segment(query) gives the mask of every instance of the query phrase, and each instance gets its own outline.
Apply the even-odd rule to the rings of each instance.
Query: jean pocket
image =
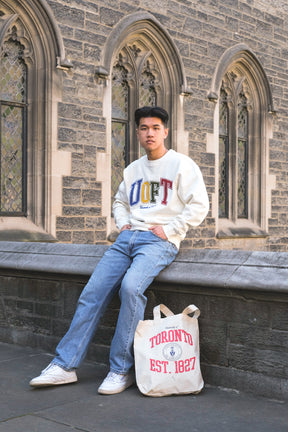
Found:
[[[148,231],[152,236],[160,241],[167,242],[168,242],[168,239],[164,239],[159,236],[152,231]]]

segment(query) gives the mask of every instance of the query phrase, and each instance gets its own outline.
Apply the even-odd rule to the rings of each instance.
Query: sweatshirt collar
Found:
[[[161,158],[153,160],[148,160],[147,154],[145,157],[145,163],[149,166],[153,166],[157,165],[161,163],[166,159],[167,159],[169,154],[174,151],[172,149],[168,149],[168,150]]]

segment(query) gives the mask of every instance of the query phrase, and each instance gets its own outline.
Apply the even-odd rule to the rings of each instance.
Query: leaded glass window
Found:
[[[219,119],[219,217],[228,217],[228,165],[229,161],[228,156],[229,143],[228,128],[228,115],[227,96],[224,90],[221,90],[220,110]]]
[[[13,40],[9,40],[3,44],[2,49],[0,67],[0,86],[1,98],[0,102],[1,118],[1,140],[0,155],[1,161],[0,213],[1,215],[12,216],[25,214],[26,199],[25,164],[26,159],[25,136],[26,101],[27,73],[26,66],[23,59],[23,48],[21,44]]]
[[[139,102],[139,106],[155,106],[157,103],[157,96],[155,86],[155,76],[151,73],[150,68],[150,64],[147,60],[147,64],[141,75],[140,81]]]
[[[156,106],[157,104],[157,95],[155,85],[155,77],[152,73],[150,69],[150,64],[148,59],[145,69],[142,71],[140,79],[139,98],[139,105],[140,107],[145,106]],[[144,149],[141,146],[140,151],[140,155],[142,156],[146,154]]]
[[[237,183],[238,214],[238,218],[247,218],[247,197],[248,185],[247,172],[248,140],[248,121],[247,100],[244,94],[242,92],[239,97],[238,112],[238,145],[237,154],[238,176]]]
[[[114,65],[112,75],[112,131],[111,164],[111,186],[112,202],[122,179],[123,169],[130,163],[137,158],[144,155],[145,151],[139,147],[135,133],[134,116],[134,112],[136,108],[144,106],[155,106],[158,102],[157,88],[161,88],[160,74],[156,66],[156,62],[151,53],[144,45],[135,43],[124,47],[119,53]]]
[[[248,136],[248,100],[244,90],[244,85],[245,81],[242,76],[233,71],[225,76],[222,85],[220,93],[219,116],[219,171],[218,175],[219,179],[218,190],[219,202],[218,200],[219,218],[229,219],[235,222],[238,219],[242,218],[248,219],[249,214],[248,201],[248,156],[249,143]]]
[[[111,186],[112,200],[113,200],[122,179],[123,170],[128,161],[127,160],[128,120],[129,122],[129,88],[127,80],[127,72],[125,68],[118,63],[113,69],[112,84],[112,141],[111,164]]]
[[[218,191],[218,205],[217,238],[234,240],[227,242],[228,247],[237,247],[248,246],[239,239],[268,237],[269,233],[270,201],[269,196],[274,185],[268,169],[269,153],[269,141],[273,111],[273,101],[271,88],[264,71],[257,59],[249,50],[237,49],[233,47],[224,54],[215,74],[215,84],[211,89],[211,100],[215,100],[213,93],[219,89],[219,101],[215,111],[218,117],[218,136],[219,148],[217,165]],[[226,70],[222,77],[219,81],[220,72]],[[225,153],[224,140],[228,142]]]

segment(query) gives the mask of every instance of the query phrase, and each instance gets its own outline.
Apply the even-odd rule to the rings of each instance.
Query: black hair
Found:
[[[141,118],[154,117],[160,118],[166,128],[169,118],[169,116],[166,110],[160,107],[154,106],[147,106],[140,108],[136,109],[135,114],[135,122],[138,128]]]

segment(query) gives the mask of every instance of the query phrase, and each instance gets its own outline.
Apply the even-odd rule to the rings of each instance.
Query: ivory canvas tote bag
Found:
[[[182,313],[175,315],[165,305],[161,304],[153,308],[153,320],[147,320],[139,321],[135,334],[134,343],[135,368],[136,382],[139,389],[144,395],[157,397],[178,394],[199,393],[204,385],[200,367],[199,333],[198,318],[200,314],[200,310],[194,305],[190,305],[185,308]],[[166,316],[161,318],[161,311]]]

